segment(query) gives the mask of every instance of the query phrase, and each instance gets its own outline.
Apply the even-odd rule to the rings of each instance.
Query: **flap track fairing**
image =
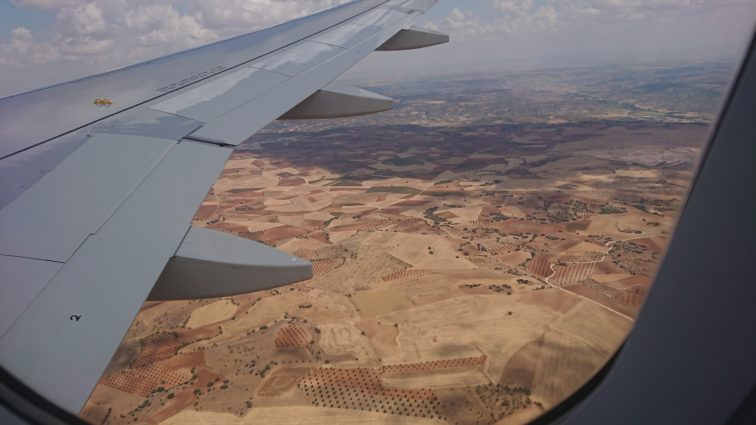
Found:
[[[209,298],[228,296],[268,289],[312,278],[312,266],[310,262],[287,253],[260,243],[222,232],[193,226],[186,235],[175,255],[166,266],[147,299],[152,301]]]
[[[396,51],[416,49],[443,44],[449,42],[449,35],[435,31],[416,27],[401,30],[379,47],[375,51]]]
[[[393,99],[359,88],[337,83],[332,83],[312,95],[287,112],[279,118],[283,120],[300,119],[319,119],[352,117],[387,111],[393,109],[394,103]]]

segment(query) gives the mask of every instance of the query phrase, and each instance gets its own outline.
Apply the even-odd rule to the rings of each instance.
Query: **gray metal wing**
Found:
[[[192,216],[223,167],[233,148],[274,119],[348,116],[385,110],[391,107],[391,99],[331,82],[374,50],[415,49],[448,41],[448,36],[411,27],[413,22],[437,1],[433,0],[357,0],[310,16],[246,35],[126,68],[0,100],[0,364],[39,393],[72,412],[81,409],[144,300],[220,296],[255,290],[304,279],[311,275],[310,263],[254,242],[190,226]],[[203,285],[209,275],[215,278],[212,289]]]

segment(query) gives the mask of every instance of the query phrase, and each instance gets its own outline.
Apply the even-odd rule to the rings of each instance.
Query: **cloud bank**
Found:
[[[373,59],[358,69],[397,67],[405,63],[434,65],[455,60],[459,66],[484,57],[507,59],[522,56],[588,55],[615,50],[632,54],[633,50],[676,49],[682,51],[698,45],[701,49],[720,49],[724,45],[740,46],[744,42],[756,16],[756,7],[750,0],[485,0],[465,1],[442,0],[424,25],[450,33],[454,41],[442,55],[425,52],[381,57],[381,63]],[[12,5],[27,12],[54,14],[53,28],[40,29],[20,22],[17,27],[0,29],[0,96],[39,86],[119,67],[259,29],[344,2],[340,0],[52,0],[10,0]]]

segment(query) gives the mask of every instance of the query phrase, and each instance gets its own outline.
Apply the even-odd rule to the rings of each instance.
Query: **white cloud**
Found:
[[[44,9],[58,9],[65,6],[73,6],[81,3],[81,0],[11,0],[11,4],[22,7],[30,7]]]
[[[443,19],[432,23],[432,27],[444,31],[454,31],[457,37],[468,38],[482,36],[499,36],[516,32],[550,31],[555,28],[578,28],[587,23],[599,23],[606,27],[621,24],[643,21],[647,23],[675,23],[675,20],[692,16],[705,17],[713,11],[725,9],[731,6],[743,6],[749,4],[749,0],[546,0],[542,1],[530,0],[487,0],[487,4],[495,13],[485,16],[477,16],[468,4],[469,9],[462,6],[455,8]]]
[[[60,10],[56,19],[59,32],[66,35],[76,34],[77,35],[84,35],[100,33],[106,29],[108,25],[99,6],[94,3],[85,3],[70,7],[65,7]]]
[[[533,0],[491,0],[494,8],[506,14],[510,15],[521,16],[525,15],[529,13],[533,7]]]
[[[32,46],[34,41],[33,36],[30,30],[24,27],[20,27],[12,29],[12,36],[10,45],[15,49],[21,53],[26,53],[31,45]]]
[[[557,14],[556,8],[551,5],[547,5],[537,9],[533,15],[533,22],[534,22],[543,27],[551,27],[556,25],[558,19]]]
[[[558,21],[558,9],[550,4],[536,6],[532,0],[489,0],[489,3],[497,13],[484,19],[470,10],[455,8],[446,16],[442,22],[432,25],[436,28],[454,33],[455,37],[468,38],[473,38],[481,36],[492,36],[510,33],[520,30],[529,31],[547,29],[555,26]]]
[[[50,47],[55,49],[60,56],[54,59],[64,58],[67,59],[77,59],[86,56],[94,56],[107,54],[114,45],[114,41],[109,39],[99,39],[87,36],[76,36],[74,37],[60,37],[56,38],[54,45]]]
[[[553,27],[557,23],[559,14],[557,8],[553,5],[549,3],[540,6],[536,6],[532,0],[490,0],[494,8],[500,12],[498,19],[500,26],[509,32],[518,29],[540,29]]]
[[[73,0],[10,0],[16,7],[51,10],[56,16],[51,31],[45,31],[44,39],[27,28],[14,29],[4,42],[0,38],[0,76],[19,75],[38,82],[24,89],[128,65],[237,35],[250,32],[342,3],[347,0]]]
[[[475,36],[490,31],[489,27],[481,21],[481,19],[472,12],[454,8],[445,19],[444,23],[447,28],[456,35],[461,36]]]
[[[162,46],[166,48],[184,48],[206,43],[219,39],[218,33],[203,26],[195,15],[182,14],[171,5],[163,4],[148,4],[139,6],[129,11],[124,15],[120,22],[122,32],[130,32],[136,36],[139,46]]]
[[[4,66],[21,67],[48,63],[59,58],[59,54],[48,44],[44,43],[36,43],[33,35],[31,31],[24,27],[17,27],[12,30],[9,42],[0,44],[0,67]]]
[[[21,7],[47,9],[57,11],[53,33],[48,39],[38,41],[31,37],[31,42],[39,49],[50,49],[60,52],[55,56],[46,56],[51,60],[77,60],[83,55],[99,55],[97,61],[100,66],[109,68],[196,46],[243,33],[249,32],[327,7],[341,3],[346,0],[218,0],[213,2],[201,0],[11,0],[14,5]],[[10,44],[13,40],[0,45],[5,57],[15,51]],[[17,57],[12,61],[4,60],[5,65],[11,62],[20,65],[32,62],[23,57]],[[118,49],[108,50],[115,45]]]
[[[562,12],[575,16],[596,16],[601,15],[606,18],[614,18],[627,20],[648,19],[657,19],[694,13],[706,13],[706,9],[726,6],[730,4],[743,3],[748,0],[550,0],[549,3]]]
[[[0,41],[0,73],[7,80],[13,75],[30,82],[23,89],[126,65],[259,29],[341,3],[346,0],[10,0],[17,7],[45,9],[56,16],[51,30],[35,32],[20,25]],[[456,6],[445,16],[423,25],[433,29],[450,33],[453,41],[448,49],[461,48],[453,40],[497,40],[512,43],[517,53],[539,54],[556,50],[560,54],[583,50],[587,43],[615,45],[613,34],[622,31],[624,44],[636,43],[641,49],[659,42],[684,46],[700,44],[708,40],[724,40],[747,22],[755,8],[752,0],[488,0],[475,2],[446,0]],[[496,54],[503,54],[507,51],[500,46]],[[9,91],[0,87],[0,93]]]
[[[344,3],[347,0],[217,0],[213,1],[201,0],[189,0],[184,2],[188,9],[188,13],[192,15],[206,28],[225,36],[233,35],[248,32],[310,14],[318,10]]]

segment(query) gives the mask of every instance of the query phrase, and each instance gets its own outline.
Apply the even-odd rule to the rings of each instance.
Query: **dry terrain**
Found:
[[[572,101],[584,108],[582,121],[550,110],[531,113],[542,120],[517,124],[485,121],[472,123],[451,104],[441,114],[429,98],[451,99],[454,93],[434,94],[419,89],[406,99],[405,117],[414,115],[417,122],[400,125],[353,120],[342,126],[337,123],[275,125],[237,150],[192,223],[254,239],[310,260],[316,275],[310,280],[272,290],[220,299],[146,303],[81,414],[94,423],[208,424],[319,423],[463,424],[522,423],[557,404],[587,381],[617,349],[631,327],[662,256],[705,137],[707,110],[698,111],[693,122],[665,119],[660,105],[652,115],[653,98],[643,97],[645,109],[623,114],[620,106],[588,109],[585,97]],[[481,90],[471,108],[482,115],[506,102],[518,106],[524,100],[495,98]],[[513,84],[508,96],[521,90],[517,78]],[[614,98],[603,91],[602,104]],[[452,123],[455,109],[462,118]]]

